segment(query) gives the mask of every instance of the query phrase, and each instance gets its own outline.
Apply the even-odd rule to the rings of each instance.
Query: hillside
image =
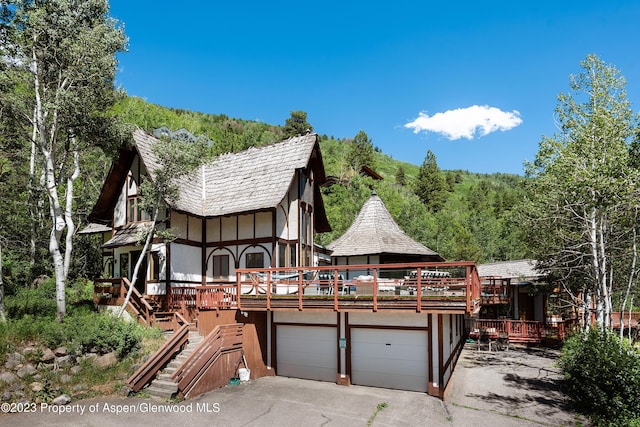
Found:
[[[485,175],[459,170],[441,172],[448,188],[445,206],[437,212],[430,212],[413,192],[420,166],[399,161],[380,151],[374,151],[375,171],[384,178],[379,181],[355,173],[348,165],[347,158],[352,145],[350,140],[337,140],[321,134],[321,147],[327,175],[331,177],[331,185],[324,188],[324,201],[333,231],[317,236],[317,244],[326,245],[342,234],[351,223],[374,188],[403,230],[416,240],[437,251],[449,260],[467,259],[481,262],[519,258],[525,256],[525,250],[518,238],[518,230],[510,219],[510,212],[520,199],[520,186],[524,178],[516,175],[502,174]],[[284,139],[285,133],[282,126],[233,118],[223,115],[212,115],[150,104],[139,98],[125,97],[114,110],[125,121],[149,131],[164,125],[173,130],[184,128],[197,136],[204,136],[212,141],[211,150],[216,154],[269,144]],[[404,172],[404,185],[397,184],[396,179],[400,167]]]

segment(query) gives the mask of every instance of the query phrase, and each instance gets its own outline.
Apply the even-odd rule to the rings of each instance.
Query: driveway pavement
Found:
[[[182,403],[171,403],[135,398],[103,398],[79,401],[60,408],[35,405],[35,412],[19,414],[0,414],[0,425],[25,426],[82,426],[119,427],[126,425],[151,425],[155,427],[191,425],[250,426],[443,426],[477,427],[566,426],[581,425],[576,420],[558,386],[559,373],[553,365],[557,352],[513,347],[507,352],[478,352],[466,346],[457,365],[445,402],[422,393],[356,386],[340,386],[336,384],[279,377],[266,377],[235,386],[229,386]]]

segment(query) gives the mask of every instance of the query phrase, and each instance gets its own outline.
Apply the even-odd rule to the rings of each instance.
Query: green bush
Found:
[[[56,313],[56,290],[55,279],[50,278],[45,280],[38,288],[20,288],[16,289],[16,294],[12,296],[7,296],[5,306],[8,317],[15,319],[26,315],[55,317]]]
[[[616,425],[640,425],[637,420],[640,416],[640,356],[626,340],[621,341],[616,334],[593,329],[585,334],[578,334],[568,339],[564,346],[559,365],[566,379],[566,392],[573,401],[577,410],[591,418],[594,423],[601,426]]]

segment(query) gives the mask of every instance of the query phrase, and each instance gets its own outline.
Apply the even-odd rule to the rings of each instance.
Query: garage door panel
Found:
[[[277,363],[277,375],[334,382],[337,374],[337,333],[336,328],[327,327],[305,326],[278,325],[276,333]]]
[[[428,362],[427,331],[418,331],[358,328],[353,328],[351,332],[351,382],[355,384],[426,392],[428,380]]]

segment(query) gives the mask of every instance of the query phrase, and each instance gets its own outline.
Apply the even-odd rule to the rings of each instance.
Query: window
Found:
[[[247,253],[246,258],[246,267],[249,268],[263,268],[264,266],[264,253],[260,252],[256,253]]]
[[[128,223],[147,221],[151,220],[150,214],[146,211],[142,210],[141,205],[141,198],[138,196],[128,197]]]
[[[212,257],[213,259],[213,279],[227,279],[229,275],[229,255],[217,255]]]
[[[150,279],[154,281],[159,281],[160,277],[160,260],[159,253],[157,252],[152,252],[151,255],[151,275],[152,275]]]
[[[123,253],[121,254],[120,255],[120,277],[123,278],[129,278],[129,254],[127,253]]]

